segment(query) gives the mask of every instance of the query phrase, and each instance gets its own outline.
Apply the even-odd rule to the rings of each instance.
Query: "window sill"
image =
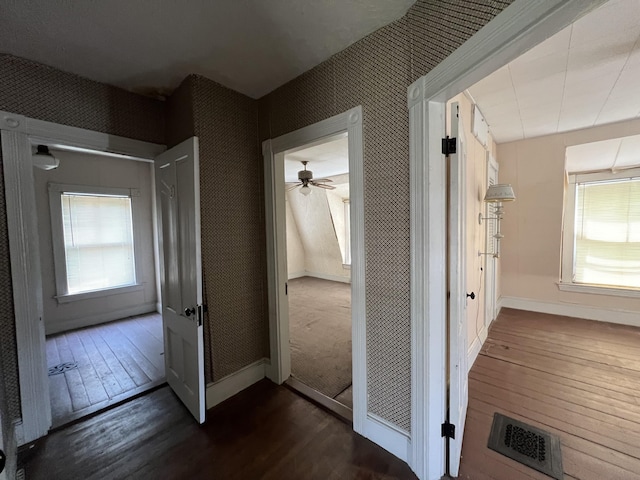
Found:
[[[617,287],[611,287],[599,285],[570,283],[560,282],[557,283],[559,290],[578,293],[582,293],[603,295],[640,298],[640,289]]]
[[[73,294],[68,294],[55,296],[55,297],[59,304],[62,304],[94,298],[99,298],[106,297],[118,294],[128,293],[143,290],[144,286],[143,284],[136,284],[119,287],[110,288]]]

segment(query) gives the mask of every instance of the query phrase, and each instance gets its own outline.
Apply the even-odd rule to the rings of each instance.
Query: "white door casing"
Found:
[[[492,322],[496,317],[497,309],[497,259],[492,255],[485,255],[485,320],[484,325],[487,330]],[[483,223],[486,233],[485,253],[495,252],[496,244],[494,236],[497,230],[496,221],[486,220]],[[498,183],[498,164],[491,154],[487,151],[487,188]],[[486,219],[494,216],[495,207],[496,203],[486,202],[484,215]]]
[[[455,433],[449,440],[449,475],[456,478],[458,474],[468,399],[467,336],[466,247],[466,145],[464,137],[464,130],[458,103],[451,103],[451,137],[456,139],[456,153],[449,154],[449,200],[448,233],[449,303],[448,314],[449,336],[449,422],[455,426]]]
[[[205,422],[204,352],[200,220],[199,150],[197,137],[192,137],[158,156],[155,161],[157,205],[160,249],[162,253],[160,261],[165,368],[167,382],[199,423]]]
[[[285,211],[284,153],[345,132],[348,136],[351,253],[352,346],[353,377],[353,420],[354,430],[370,438],[375,435],[369,433],[366,394],[366,330],[364,244],[364,175],[363,166],[362,107],[358,106],[335,116],[276,138],[263,142],[263,151],[265,174],[265,185],[268,291],[270,338],[270,364],[267,368],[267,377],[278,384],[284,382],[290,374],[290,354],[288,320],[288,303],[285,287],[287,281]],[[406,446],[401,456],[406,457]],[[390,451],[393,447],[385,446]]]

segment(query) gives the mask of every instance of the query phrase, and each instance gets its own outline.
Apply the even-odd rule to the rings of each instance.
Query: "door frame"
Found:
[[[344,132],[348,132],[351,246],[352,362],[353,402],[353,424],[355,432],[364,433],[367,407],[366,396],[366,322],[365,299],[364,204],[363,142],[362,125],[362,107],[358,106],[343,113],[303,128],[263,142],[263,151],[265,174],[266,227],[270,349],[270,363],[266,369],[267,377],[279,385],[290,376],[291,368],[287,309],[286,284],[288,280],[287,271],[285,217],[285,188],[283,158],[285,152]]]
[[[548,0],[544,2],[532,2],[528,0],[516,0],[427,74],[408,87],[407,92],[410,123],[411,253],[411,397],[411,447],[409,465],[421,480],[440,479],[445,472],[445,444],[441,435],[441,427],[446,415],[446,299],[446,181],[444,157],[441,151],[441,140],[445,135],[445,107],[448,100],[565,27],[607,0]]]
[[[51,411],[46,364],[45,335],[42,319],[42,294],[37,219],[33,214],[36,210],[32,160],[32,146],[42,143],[54,147],[114,154],[124,159],[151,162],[160,153],[166,150],[165,146],[35,119],[5,111],[0,111],[0,124],[7,216],[16,334],[21,410],[21,421],[16,422],[16,439],[20,446],[46,435],[51,425]]]

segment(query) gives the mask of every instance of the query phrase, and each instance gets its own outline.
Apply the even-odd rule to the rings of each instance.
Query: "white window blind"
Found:
[[[580,183],[576,185],[575,236],[574,255],[574,283],[640,288],[640,178],[600,182]]]
[[[67,278],[67,294],[73,294],[136,284],[131,199],[126,196],[100,195],[62,192],[61,196],[65,262]]]

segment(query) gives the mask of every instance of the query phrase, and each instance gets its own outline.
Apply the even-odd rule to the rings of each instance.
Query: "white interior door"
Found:
[[[466,292],[466,191],[466,146],[463,126],[459,113],[458,103],[452,103],[451,108],[451,137],[457,139],[456,153],[449,156],[449,236],[448,240],[449,274],[449,375],[449,422],[456,427],[454,437],[449,439],[449,473],[453,478],[458,475],[468,399],[467,338]]]
[[[204,361],[201,250],[200,222],[199,151],[197,137],[192,137],[155,158],[155,177],[158,212],[159,241],[161,253],[162,314],[165,351],[165,368],[168,383],[199,423],[203,423],[205,418]]]
[[[485,327],[488,328],[496,316],[497,290],[497,259],[492,255],[485,255],[485,277],[486,281],[485,296]],[[495,235],[497,231],[497,226],[495,221],[484,221],[486,232],[486,246],[485,252],[496,252],[497,247],[495,239]],[[498,184],[498,165],[495,159],[487,152],[487,186]],[[486,202],[484,217],[489,218],[495,217],[495,209],[497,204],[493,202]]]

